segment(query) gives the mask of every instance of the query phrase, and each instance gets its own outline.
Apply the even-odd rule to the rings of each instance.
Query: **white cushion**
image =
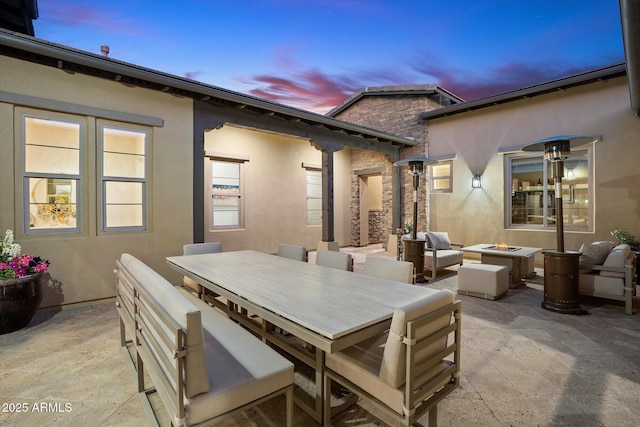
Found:
[[[451,249],[451,243],[447,232],[432,232],[427,232],[428,242],[429,247],[435,249],[441,249],[446,250]]]
[[[452,303],[456,294],[447,289],[443,289],[434,294],[399,308],[394,311],[390,329],[383,354],[379,377],[394,388],[400,387],[405,381],[406,348],[398,337],[406,336],[406,326],[407,322]],[[428,346],[416,355],[416,363],[426,359],[446,347],[447,337]],[[446,315],[436,321],[430,323],[416,334],[420,338],[448,325],[450,321],[450,316]]]
[[[188,398],[208,391],[210,386],[207,373],[202,326],[201,313],[195,305],[181,295],[177,288],[172,285],[161,276],[132,255],[123,252],[120,260],[123,266],[130,272],[140,285],[167,313],[174,321],[187,330],[186,342],[187,352],[185,363],[185,393]]]
[[[617,267],[624,267],[626,261],[629,256],[630,252],[630,248],[628,244],[620,244],[612,249],[602,265],[604,266]],[[600,271],[599,275],[606,277],[615,277],[624,278],[625,274],[621,272]]]
[[[438,268],[443,267],[447,267],[452,265],[459,264],[463,262],[464,254],[462,251],[449,249],[451,250],[437,250],[437,257],[436,264]],[[430,269],[433,267],[433,252],[429,251],[425,251],[424,258],[424,267]]]
[[[211,386],[208,392],[189,399],[185,404],[187,425],[194,425],[239,407],[288,386],[293,383],[293,364],[239,325],[235,323],[205,302],[194,297],[182,288],[181,292],[191,297],[193,302],[201,311],[205,338],[207,377]]]
[[[624,295],[624,278],[602,276],[594,273],[590,274],[581,274],[579,276],[579,288],[581,294],[590,295],[598,294],[603,295],[610,295],[613,297],[619,297]]]
[[[279,256],[297,260],[307,262],[307,252],[306,247],[286,244],[279,244],[278,251],[277,255]]]
[[[317,250],[316,264],[338,269],[345,270],[352,270],[352,258],[351,254],[344,252],[325,250]]]
[[[382,258],[367,257],[365,260],[364,273],[368,275],[374,276],[390,280],[406,283],[413,283],[413,276],[414,268],[413,263],[405,261],[400,261]]]

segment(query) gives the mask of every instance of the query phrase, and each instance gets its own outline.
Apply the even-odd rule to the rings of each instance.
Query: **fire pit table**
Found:
[[[480,253],[481,255],[481,262],[485,264],[501,265],[509,267],[510,288],[516,288],[522,285],[523,281],[522,269],[523,261],[532,257],[538,252],[542,251],[542,248],[527,247],[489,244],[478,244],[476,245],[461,248],[462,251]]]

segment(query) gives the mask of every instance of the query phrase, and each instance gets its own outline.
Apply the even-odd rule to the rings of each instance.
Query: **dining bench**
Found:
[[[150,401],[149,396],[156,391],[174,426],[197,425],[208,425],[280,395],[285,395],[287,427],[293,426],[293,364],[227,317],[187,291],[174,286],[156,272],[132,255],[124,253],[116,263],[116,304],[120,319],[121,344],[137,378],[138,392],[150,425],[158,425],[159,418]],[[145,372],[153,386],[147,389]]]

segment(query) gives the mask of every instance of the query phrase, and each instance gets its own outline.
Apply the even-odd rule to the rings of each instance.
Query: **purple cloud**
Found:
[[[139,34],[141,29],[140,24],[132,21],[124,15],[119,15],[112,12],[99,3],[80,4],[75,2],[62,1],[58,2],[42,2],[39,6],[41,16],[44,16],[55,25],[61,27],[89,27],[116,33],[132,35]]]

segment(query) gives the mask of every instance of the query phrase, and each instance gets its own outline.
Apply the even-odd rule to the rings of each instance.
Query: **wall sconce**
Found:
[[[482,188],[482,184],[481,175],[479,174],[475,174],[472,178],[472,182],[471,182],[473,190],[474,189]]]
[[[575,173],[573,168],[569,168],[568,170],[567,168],[567,179],[570,180],[574,179],[575,177]]]

